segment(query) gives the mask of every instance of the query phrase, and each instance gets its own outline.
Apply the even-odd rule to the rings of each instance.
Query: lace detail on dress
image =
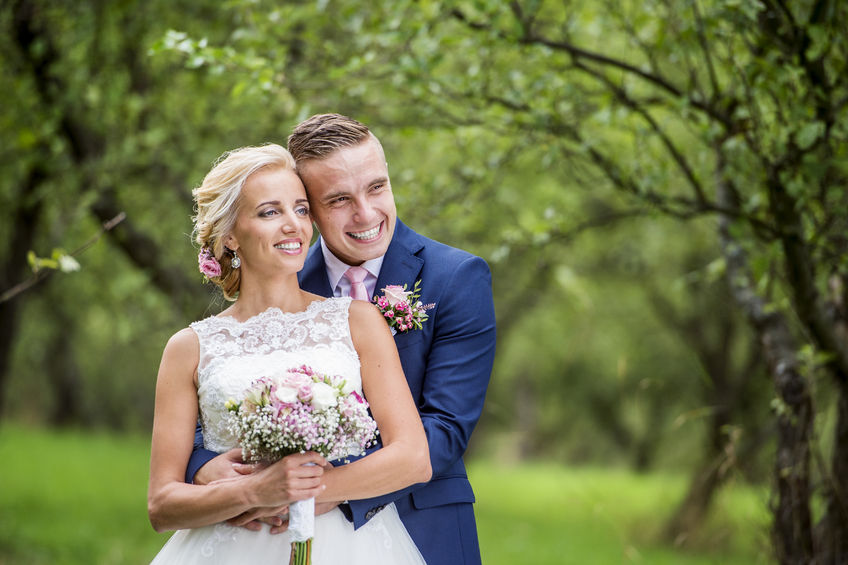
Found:
[[[214,557],[216,546],[225,543],[232,543],[238,540],[239,529],[224,522],[213,525],[212,530],[212,535],[209,536],[200,548],[200,555],[207,558]]]
[[[306,364],[319,372],[342,375],[361,393],[360,362],[351,340],[348,316],[351,298],[333,298],[313,301],[304,312],[288,313],[273,307],[243,322],[224,316],[215,316],[190,324],[198,336],[200,347],[200,356],[198,368],[198,394],[205,447],[217,452],[222,452],[237,446],[237,442],[227,429],[225,403],[229,398],[238,399],[245,389],[257,378]]]

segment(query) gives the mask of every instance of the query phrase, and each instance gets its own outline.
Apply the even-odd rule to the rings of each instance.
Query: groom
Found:
[[[383,147],[365,125],[339,114],[315,115],[295,127],[287,142],[307,191],[313,217],[321,233],[319,241],[311,248],[299,277],[302,289],[324,296],[347,296],[368,300],[390,284],[411,287],[420,280],[421,302],[432,305],[422,329],[396,333],[395,341],[407,380],[419,410],[428,440],[433,475],[431,481],[370,500],[351,501],[340,506],[357,529],[393,501],[405,526],[429,565],[480,564],[480,553],[472,504],[475,500],[462,458],[471,434],[481,414],[494,357],[495,323],[489,267],[480,258],[421,236],[398,220]],[[190,478],[216,454],[197,448],[191,459],[187,473]]]

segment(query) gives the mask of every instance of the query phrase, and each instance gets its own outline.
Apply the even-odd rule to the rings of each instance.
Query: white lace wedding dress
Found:
[[[319,372],[342,375],[361,390],[360,363],[351,339],[348,321],[349,297],[313,301],[304,312],[287,314],[274,307],[243,322],[239,322],[230,317],[211,317],[190,325],[199,337],[198,394],[205,444],[208,449],[223,452],[237,446],[237,441],[227,429],[225,403],[228,398],[237,399],[253,380],[268,373],[306,364]],[[424,561],[399,518],[393,505],[388,505],[365,525],[356,531],[338,508],[316,517],[312,551],[312,565],[365,564],[420,564]],[[258,533],[220,523],[204,527],[177,531],[154,559],[153,564],[288,564],[291,540],[288,533],[270,535],[267,525]]]

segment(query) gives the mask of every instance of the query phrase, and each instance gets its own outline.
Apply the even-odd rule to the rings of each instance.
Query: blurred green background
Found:
[[[245,144],[283,143],[294,124],[316,112],[341,112],[369,124],[386,149],[400,219],[423,234],[482,256],[492,267],[499,347],[485,408],[468,453],[484,563],[832,563],[848,558],[848,197],[848,4],[834,0],[492,1],[89,1],[5,0],[0,12],[0,379],[0,563],[147,563],[166,539],[147,524],[145,493],[155,374],[164,343],[176,330],[225,306],[196,270],[190,193],[222,152]]]

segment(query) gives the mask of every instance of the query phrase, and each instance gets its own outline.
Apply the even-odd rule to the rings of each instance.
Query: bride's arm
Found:
[[[350,308],[350,325],[353,342],[360,358],[363,390],[379,429],[383,447],[352,463],[326,470],[324,477],[325,492],[318,496],[318,501],[333,501],[368,498],[398,490],[412,484],[429,481],[431,474],[430,460],[426,435],[406,381],[396,347],[387,324],[375,307],[362,301],[353,301]]]
[[[157,379],[153,427],[148,495],[148,512],[151,523],[156,531],[163,531],[203,526],[231,518],[257,506],[279,506],[315,496],[320,492],[323,459],[316,454],[294,455],[251,475],[206,486],[186,484],[184,480],[185,467],[192,450],[198,411],[198,403],[195,379],[199,349],[197,335],[190,329],[184,329],[170,339],[164,351]],[[318,466],[303,466],[307,462],[315,462]]]

